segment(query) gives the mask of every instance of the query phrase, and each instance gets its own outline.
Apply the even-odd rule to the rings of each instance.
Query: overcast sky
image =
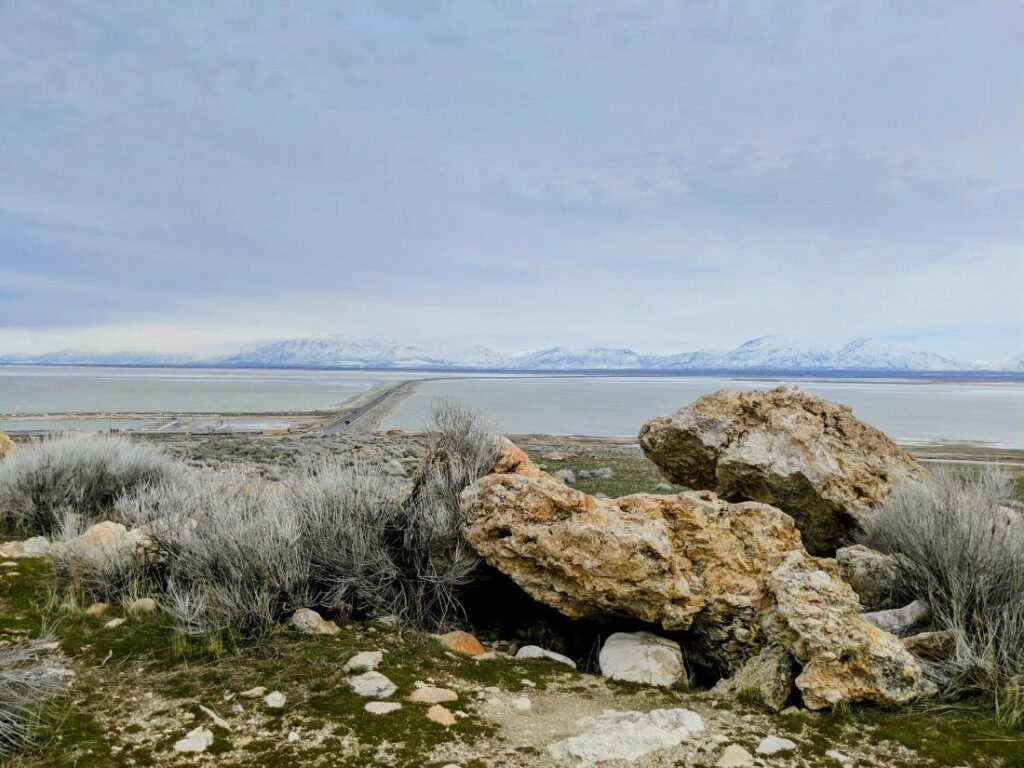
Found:
[[[1016,1],[644,2],[640,0],[401,2],[77,2],[6,0],[0,4],[0,353],[62,348],[204,350],[287,336],[320,335],[486,345],[505,350],[561,344],[627,346],[647,352],[730,346],[763,334],[907,339],[942,353],[993,360],[1024,352],[1024,5]]]

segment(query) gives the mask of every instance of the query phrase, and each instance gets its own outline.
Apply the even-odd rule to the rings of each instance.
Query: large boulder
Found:
[[[727,388],[702,397],[668,417],[657,417],[643,424],[638,438],[644,451],[669,481],[689,487],[712,489],[728,500],[753,500],[771,504],[791,515],[802,533],[805,547],[813,554],[831,554],[895,485],[909,479],[924,480],[928,474],[915,459],[876,429],[856,419],[849,408],[815,396],[793,386],[782,386],[769,390],[739,391]]]
[[[842,701],[904,702],[926,690],[921,667],[898,640],[858,617],[859,604],[855,593],[839,578],[833,563],[808,556],[791,517],[771,506],[755,502],[727,503],[710,492],[686,492],[671,496],[639,494],[615,499],[598,499],[560,483],[520,456],[513,462],[506,457],[497,463],[514,471],[489,474],[467,488],[462,494],[466,540],[488,564],[506,574],[533,597],[572,618],[628,616],[671,630],[689,630],[688,652],[734,673],[766,646],[777,645],[788,651],[804,670],[795,681],[809,707],[820,708]],[[821,689],[827,672],[828,690]]]
[[[663,687],[669,687],[687,680],[681,648],[675,641],[646,632],[617,632],[609,636],[603,645],[599,654],[599,664],[602,675],[610,679]]]
[[[1,460],[16,449],[16,445],[6,433],[0,430],[0,460]]]

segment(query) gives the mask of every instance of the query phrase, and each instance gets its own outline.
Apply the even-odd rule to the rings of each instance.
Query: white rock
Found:
[[[380,651],[366,651],[355,654],[344,666],[343,670],[347,672],[363,672],[372,671],[376,669],[383,659],[383,653]]]
[[[758,746],[756,750],[758,754],[771,755],[782,752],[795,750],[797,746],[792,740],[774,736],[770,736],[763,739]]]
[[[370,671],[354,677],[349,680],[349,685],[356,694],[369,698],[388,698],[397,691],[397,686],[389,679],[381,673],[374,671]]]
[[[284,708],[286,701],[286,697],[281,691],[274,691],[267,694],[264,698],[265,705],[270,708],[277,709]]]
[[[526,697],[518,697],[512,701],[513,708],[519,711],[529,711],[532,707],[530,699]]]
[[[126,622],[126,618],[118,617],[105,622],[104,627],[109,629],[116,628],[122,625]]]
[[[299,734],[295,731],[290,731],[287,738],[288,742],[298,742],[301,738]]]
[[[671,640],[647,632],[621,633],[613,633],[605,642],[599,654],[599,663],[602,675],[611,679],[641,683],[657,686],[668,687],[686,679],[682,653],[679,644]]]
[[[579,734],[551,744],[546,748],[549,755],[556,760],[575,763],[580,766],[591,766],[603,761],[616,760],[634,761],[653,751],[674,747],[705,729],[703,722],[697,713],[686,709],[658,709],[648,713],[607,710],[600,716],[583,718],[579,721],[584,730]]]
[[[828,757],[842,764],[847,764],[851,762],[852,758],[849,756],[837,750],[829,750],[824,754]]]
[[[267,692],[267,688],[263,686],[258,686],[239,693],[240,697],[253,699],[263,697]]]
[[[570,658],[566,656],[543,648],[535,645],[526,645],[519,649],[515,655],[516,660],[517,659],[546,658],[569,666],[575,670],[577,664]]]
[[[409,702],[432,704],[436,704],[456,701],[459,695],[453,690],[426,685],[418,688],[408,697]]]
[[[741,746],[736,744],[730,744],[723,752],[716,763],[716,768],[745,768],[754,765],[754,758],[748,751]]]
[[[892,634],[899,635],[907,634],[913,628],[927,623],[931,618],[930,609],[927,604],[920,600],[916,600],[903,607],[860,614],[862,618],[883,630]]]
[[[377,715],[384,715],[398,710],[402,708],[402,704],[395,702],[372,701],[365,704],[364,709],[369,713]]]
[[[179,752],[185,752],[200,753],[205,751],[212,743],[214,739],[213,733],[205,727],[197,727],[191,731],[183,738],[177,741],[174,745],[174,751]]]
[[[341,630],[335,623],[324,619],[314,610],[307,608],[301,608],[296,610],[289,620],[289,624],[297,630],[305,634],[328,635],[335,635]]]

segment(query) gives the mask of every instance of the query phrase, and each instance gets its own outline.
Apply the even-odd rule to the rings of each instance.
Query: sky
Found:
[[[970,359],[997,360],[1024,353],[1024,4],[1011,0],[973,2],[564,0],[426,0],[275,3],[250,0],[152,3],[7,0],[0,4],[0,354],[66,349],[210,352],[278,338],[325,335],[518,349],[552,346],[623,346],[653,353],[733,345],[764,334],[842,338],[879,336]]]

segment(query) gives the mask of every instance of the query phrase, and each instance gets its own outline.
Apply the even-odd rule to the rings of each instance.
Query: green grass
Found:
[[[548,458],[550,451],[527,450],[531,459],[551,473],[561,469],[571,469],[576,475],[578,480],[571,486],[589,494],[603,493],[613,498],[634,493],[675,493],[683,490],[683,486],[673,485],[671,490],[656,489],[658,485],[666,482],[654,464],[642,455],[631,456],[620,453],[589,452],[584,455],[569,455],[565,458]],[[579,478],[580,470],[593,470],[610,467],[615,474],[611,479],[591,478]]]

